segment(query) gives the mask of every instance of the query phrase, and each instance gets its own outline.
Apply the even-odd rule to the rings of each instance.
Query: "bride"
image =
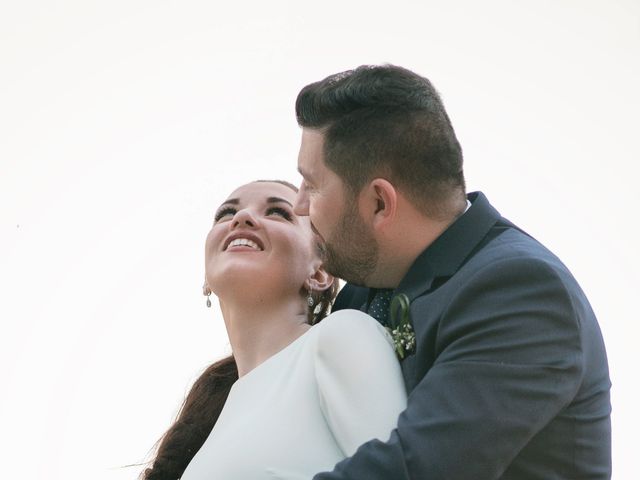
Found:
[[[375,320],[356,310],[342,310],[325,317],[337,290],[337,281],[322,268],[323,250],[306,217],[297,217],[292,210],[297,188],[285,182],[259,181],[238,187],[219,208],[205,246],[206,295],[217,295],[234,355],[210,366],[196,382],[187,396],[175,422],[161,439],[151,466],[142,473],[143,480],[171,479],[194,480],[225,479],[310,478],[320,471],[331,470],[336,463],[354,453],[360,444],[374,438],[387,440],[407,402],[400,368],[385,330]]]

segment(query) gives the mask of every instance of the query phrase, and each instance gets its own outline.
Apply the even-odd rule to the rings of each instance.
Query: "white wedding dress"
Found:
[[[406,407],[406,396],[400,368],[387,332],[371,317],[357,310],[342,310],[332,314],[237,381],[232,388],[223,410],[214,428],[183,474],[181,480],[214,480],[311,479],[314,474],[332,469],[337,462],[353,454],[360,445],[373,438],[386,441],[397,422],[398,415]]]

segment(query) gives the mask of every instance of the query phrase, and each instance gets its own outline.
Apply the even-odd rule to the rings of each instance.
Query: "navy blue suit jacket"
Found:
[[[410,317],[416,336],[416,351],[401,362],[409,402],[388,442],[374,440],[362,445],[354,455],[338,464],[334,471],[315,475],[314,480],[443,479],[503,480],[606,479],[611,477],[610,385],[605,348],[597,321],[584,293],[566,267],[542,245],[499,215],[481,192],[468,195],[473,205],[418,257],[394,293],[405,293],[410,299]],[[333,308],[365,308],[370,290],[346,284]]]

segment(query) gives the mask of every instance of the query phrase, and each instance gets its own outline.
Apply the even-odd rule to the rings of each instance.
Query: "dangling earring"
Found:
[[[211,303],[210,296],[212,292],[211,291],[207,284],[204,284],[203,287],[203,293],[206,297],[207,295],[206,304],[207,308],[209,308],[211,307]]]
[[[307,302],[309,307],[313,307],[315,303],[315,301],[312,295],[312,289],[309,289],[307,298]]]

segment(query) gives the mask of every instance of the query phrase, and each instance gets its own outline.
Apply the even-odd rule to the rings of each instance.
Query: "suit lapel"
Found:
[[[474,251],[483,244],[483,240],[500,218],[499,214],[489,203],[485,196],[478,191],[469,195],[472,206],[416,258],[410,269],[394,292],[394,294],[405,294],[411,302],[420,296],[436,288],[457,272]],[[419,379],[416,376],[416,368],[417,356],[414,351],[400,362],[407,392],[411,392]],[[420,322],[420,317],[430,312],[417,312],[411,303],[410,314],[410,318],[416,337],[416,349],[419,350],[425,334],[426,322]]]

